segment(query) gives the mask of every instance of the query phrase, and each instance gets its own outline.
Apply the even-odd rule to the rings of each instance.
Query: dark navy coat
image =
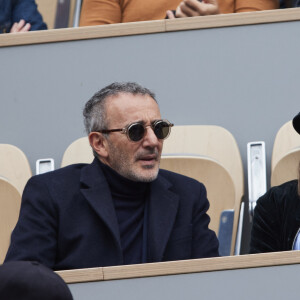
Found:
[[[118,222],[108,184],[98,163],[95,159],[92,164],[76,164],[48,173],[32,177],[26,185],[23,195],[19,220],[12,234],[10,247],[6,257],[6,261],[19,260],[35,260],[55,270],[119,265],[123,265],[123,261]],[[190,178],[168,171],[160,170],[157,179],[150,184],[150,193],[148,231],[148,262],[156,262],[197,258],[218,256],[218,241],[214,232],[207,228],[210,220],[206,212],[209,206],[205,188],[202,184]]]
[[[31,24],[31,30],[40,30],[47,29],[46,25],[43,21],[41,16],[37,9],[37,4],[36,6],[35,0],[0,0],[0,33],[8,33],[15,22],[19,22],[22,19]]]

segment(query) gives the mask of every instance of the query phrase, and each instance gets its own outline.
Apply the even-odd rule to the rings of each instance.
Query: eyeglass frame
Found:
[[[108,134],[112,132],[119,132],[126,135],[129,141],[134,142],[138,142],[141,140],[142,140],[146,133],[146,129],[147,127],[151,127],[156,137],[159,139],[156,135],[154,129],[158,122],[165,122],[168,124],[169,130],[168,135],[164,138],[159,140],[164,140],[170,135],[171,129],[174,125],[174,124],[165,119],[160,119],[152,122],[148,125],[144,125],[141,123],[143,122],[134,122],[127,125],[124,128],[120,129],[108,129],[98,130],[97,132],[101,133]],[[130,138],[128,133],[131,126],[136,125],[136,124],[141,125],[144,127],[144,134],[142,137],[142,138],[137,141],[135,141]]]

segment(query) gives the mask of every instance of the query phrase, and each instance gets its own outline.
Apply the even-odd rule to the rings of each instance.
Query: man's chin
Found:
[[[159,169],[155,166],[151,168],[144,168],[139,172],[135,174],[136,180],[136,181],[143,182],[151,182],[155,180],[157,178]]]
[[[149,182],[150,182],[154,181],[157,177],[157,174],[152,176],[149,176],[145,177],[147,176],[141,177],[140,177],[138,181],[141,182],[146,182],[144,183]]]

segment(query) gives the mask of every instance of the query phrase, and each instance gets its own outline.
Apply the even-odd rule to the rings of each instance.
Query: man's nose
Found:
[[[143,139],[143,146],[146,147],[156,147],[158,145],[159,141],[152,128],[150,126],[145,128],[146,132],[145,135]]]

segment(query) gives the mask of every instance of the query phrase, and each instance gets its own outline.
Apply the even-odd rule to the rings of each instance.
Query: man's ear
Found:
[[[100,158],[106,158],[108,157],[107,142],[105,138],[102,133],[96,132],[91,132],[88,137],[89,141],[90,144],[94,151],[98,154]]]

